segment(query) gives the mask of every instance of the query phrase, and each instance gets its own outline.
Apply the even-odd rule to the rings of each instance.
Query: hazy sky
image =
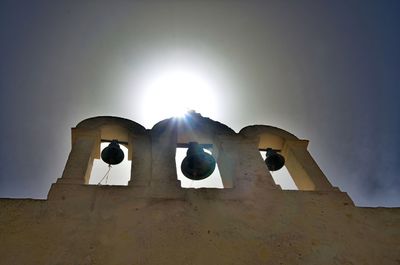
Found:
[[[400,1],[137,1],[11,1],[1,0],[0,5],[0,140],[0,197],[24,197],[45,198],[52,182],[61,176],[70,148],[70,128],[85,118],[101,115],[121,116],[138,122],[148,128],[168,113],[165,93],[149,92],[152,82],[170,70],[186,71],[204,81],[208,92],[196,96],[210,108],[199,109],[203,115],[223,122],[238,132],[243,127],[254,124],[267,124],[283,128],[302,138],[310,140],[309,150],[332,184],[347,192],[358,205],[400,206],[400,15]],[[193,89],[188,93],[173,91],[169,93],[192,95]]]

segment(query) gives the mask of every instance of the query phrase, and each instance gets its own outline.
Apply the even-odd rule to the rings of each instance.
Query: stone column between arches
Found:
[[[172,126],[165,128],[167,129],[161,132],[157,131],[151,131],[151,167],[150,186],[153,188],[159,189],[159,188],[167,190],[173,187],[173,188],[180,187],[179,182],[177,178],[177,174],[175,160],[177,137],[176,128]]]
[[[234,181],[237,171],[237,150],[234,137],[219,135],[215,136],[213,141],[214,145],[212,152],[212,154],[215,159],[217,163],[217,166],[219,170],[222,183],[224,188],[234,188]]]
[[[129,140],[129,152],[128,159],[131,160],[131,171],[130,180],[128,184],[130,186],[148,186],[150,183],[152,171],[152,148],[151,137],[148,133],[143,135],[130,135]]]
[[[247,183],[251,182],[253,185],[258,186],[263,189],[267,188],[272,189],[276,189],[280,187],[274,183],[272,176],[268,170],[264,161],[260,154],[259,149],[259,138],[245,138],[241,140],[240,151],[240,158],[239,162],[240,168],[240,173],[238,177],[238,181]]]
[[[274,189],[278,188],[271,175],[268,171],[258,149],[258,139],[252,139],[239,136],[225,136],[219,135],[216,140],[218,152],[218,160],[217,160],[224,188],[234,188],[244,192],[248,191],[249,192],[257,188],[265,189],[266,188]]]

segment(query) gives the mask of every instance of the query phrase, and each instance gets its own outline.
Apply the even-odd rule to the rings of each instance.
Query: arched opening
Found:
[[[107,180],[107,184],[114,185],[126,185],[130,177],[130,161],[134,157],[132,154],[133,139],[137,136],[146,134],[146,129],[138,123],[122,118],[106,116],[101,116],[87,119],[81,122],[74,128],[72,128],[72,147],[62,177],[56,181],[59,183],[80,184],[98,184],[104,183],[102,177],[107,178],[106,172],[109,169],[107,164],[103,164],[100,159],[101,150],[109,144],[113,139],[120,143],[120,148],[124,153],[124,159],[122,165],[118,165],[111,169]],[[114,175],[120,175],[120,177],[110,177]],[[114,163],[118,163],[116,159]],[[121,145],[126,145],[123,148]]]
[[[183,174],[181,170],[181,166],[182,162],[186,155],[188,148],[183,146],[181,147],[178,146],[176,150],[176,155],[175,157],[177,173],[177,177],[181,184],[182,189],[183,188],[220,188],[220,189],[224,188],[222,180],[217,163],[215,169],[212,174],[208,177],[204,179],[200,180],[193,180],[188,178]],[[205,148],[203,149],[207,154],[214,155],[211,151]]]
[[[294,135],[286,131],[276,127],[264,125],[254,125],[245,127],[239,132],[242,136],[257,141],[258,149],[261,150],[265,150],[268,148],[279,150],[280,154],[285,157],[285,164],[294,182],[299,190],[332,190],[333,187],[316,163],[307,149],[308,141],[299,139]]]
[[[299,189],[295,182],[293,177],[288,170],[286,166],[289,159],[283,151],[285,144],[287,140],[299,140],[296,136],[286,131],[276,127],[264,125],[254,125],[252,126],[248,126],[244,128],[240,131],[240,134],[248,138],[253,139],[257,141],[258,150],[263,160],[267,159],[266,158],[266,152],[267,148],[271,148],[284,157],[286,161],[284,166],[278,170],[274,171],[269,169],[266,165],[265,167],[268,171],[276,184],[280,186],[284,190],[297,190]]]
[[[128,160],[128,148],[121,144],[120,143],[120,147],[124,154],[124,158],[122,162],[116,165],[111,165],[111,168],[108,167],[110,166],[100,159],[94,159],[91,174],[89,180],[89,185],[118,185],[127,186],[130,179],[131,170],[131,166],[132,162]],[[109,143],[107,142],[102,142],[100,146],[101,150],[107,147]]]
[[[153,140],[162,137],[167,137],[163,140],[163,144],[174,145],[174,150],[176,171],[174,173],[181,182],[181,188],[221,188],[232,187],[230,179],[231,172],[224,167],[225,153],[218,150],[220,144],[219,135],[225,135],[230,136],[235,135],[234,131],[225,125],[202,116],[194,111],[189,111],[184,117],[167,119],[159,122],[152,128]],[[190,142],[196,142],[203,146],[207,146],[202,150],[212,155],[215,160],[216,164],[213,174],[201,180],[192,180],[185,177],[181,170],[181,164],[186,155]],[[159,140],[155,142],[159,145]],[[167,150],[172,153],[168,147]],[[172,141],[169,143],[166,141]]]
[[[293,179],[287,169],[285,165],[282,168],[276,171],[269,171],[275,183],[276,184],[280,186],[283,190],[298,190],[298,188],[295,183]],[[262,150],[259,150],[260,154],[263,160],[265,160],[266,156],[266,151]]]

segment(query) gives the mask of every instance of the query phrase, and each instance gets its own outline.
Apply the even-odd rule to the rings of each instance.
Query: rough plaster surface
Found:
[[[85,120],[72,130],[72,149],[63,175],[51,188],[47,200],[0,199],[0,265],[93,265],[97,264],[124,265],[182,264],[186,265],[221,264],[275,264],[283,264],[400,265],[400,208],[357,208],[346,194],[332,186],[307,151],[307,141],[300,140],[287,132],[275,127],[258,125],[247,127],[237,135],[227,126],[192,112],[189,126],[184,126],[171,119],[160,122],[150,131],[131,121],[115,117],[98,117]],[[225,189],[181,189],[176,177],[175,152],[177,143],[201,140],[214,144],[213,153],[217,159]],[[132,178],[128,186],[104,186],[86,185],[94,157],[98,157],[101,138],[121,139],[128,142],[129,157],[132,161]],[[307,180],[308,185],[299,185],[300,191],[283,191],[274,182],[259,153],[259,149],[269,146],[283,149],[289,171],[300,184]]]
[[[53,184],[48,201],[0,199],[0,264],[47,264],[51,265],[74,264],[223,264],[400,264],[400,209],[370,208],[356,208],[344,192],[337,191],[315,192],[270,190],[259,189],[251,195],[238,198],[235,189],[214,190],[172,189],[161,192],[155,188],[113,187],[64,184]]]

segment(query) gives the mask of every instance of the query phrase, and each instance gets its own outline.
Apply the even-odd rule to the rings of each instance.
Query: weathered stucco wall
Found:
[[[257,190],[252,196],[236,198],[235,189],[213,190],[185,190],[178,188],[161,193],[156,190],[128,187],[114,187],[65,184],[54,184],[48,201],[26,200],[0,200],[0,264],[209,264],[395,264],[400,264],[400,209],[356,208],[346,194],[338,191],[311,192],[305,191]]]
[[[348,196],[330,183],[307,151],[307,141],[302,140],[278,128],[260,125],[247,127],[237,134],[225,125],[194,114],[188,127],[170,119],[160,122],[150,131],[131,121],[112,117],[97,117],[81,122],[72,132],[72,149],[62,176],[51,188],[47,200],[0,199],[0,265],[31,264],[59,265],[68,264],[78,265],[101,264],[121,265],[172,264],[291,264],[400,265],[400,208],[393,209],[356,207]],[[181,189],[176,176],[175,155],[177,144],[186,144],[189,140],[213,144],[213,152],[218,164],[225,189]],[[108,186],[86,185],[94,157],[99,157],[99,146],[102,138],[113,139],[123,139],[129,150],[129,157],[132,161],[132,177],[128,186]],[[296,191],[283,191],[274,182],[259,153],[259,148],[272,147],[281,149],[287,160],[287,166],[300,190]]]

